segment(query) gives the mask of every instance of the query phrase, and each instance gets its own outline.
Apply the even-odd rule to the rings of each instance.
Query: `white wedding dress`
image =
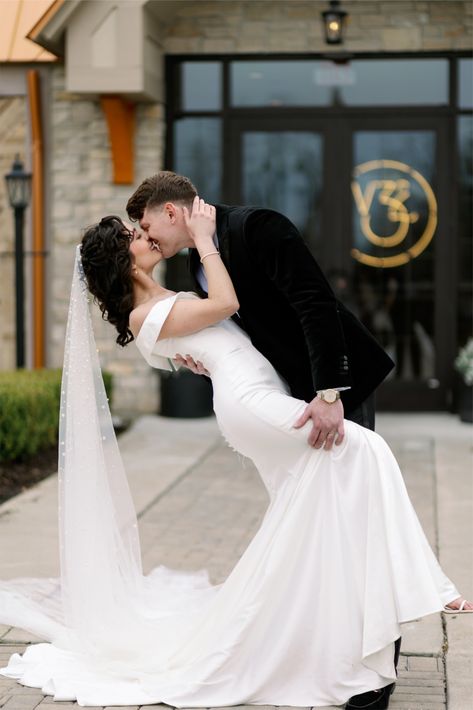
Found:
[[[93,636],[66,636],[59,621],[41,617],[41,605],[18,624],[53,642],[31,645],[22,656],[14,655],[2,673],[64,701],[76,699],[80,705],[102,706],[165,703],[179,707],[205,707],[249,704],[307,706],[341,705],[354,695],[395,681],[393,642],[402,634],[400,624],[440,610],[460,594],[439,567],[410,502],[399,468],[385,441],[375,433],[346,420],[344,442],[330,451],[311,449],[307,443],[309,424],[297,431],[293,426],[306,404],[292,397],[271,364],[254,348],[245,333],[230,320],[185,337],[155,340],[176,298],[194,298],[194,294],[180,293],[156,303],[146,318],[135,344],[153,367],[171,369],[167,359],[184,352],[203,362],[212,377],[215,412],[221,431],[231,447],[254,461],[268,493],[269,505],[257,533],[225,582],[212,587],[205,573],[181,573],[159,567],[127,593],[116,629],[103,613]],[[0,622],[15,623],[15,608],[2,609],[0,592]]]

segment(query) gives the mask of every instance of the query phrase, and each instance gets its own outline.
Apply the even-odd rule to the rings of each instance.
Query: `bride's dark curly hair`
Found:
[[[81,241],[81,259],[89,291],[94,297],[94,301],[99,305],[103,319],[108,321],[115,326],[118,332],[117,343],[123,347],[134,339],[129,327],[129,315],[133,308],[133,283],[131,275],[132,261],[129,249],[132,234],[118,216],[111,215],[103,218],[100,222],[87,228]]]

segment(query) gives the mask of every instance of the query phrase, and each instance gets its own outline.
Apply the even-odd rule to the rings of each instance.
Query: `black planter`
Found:
[[[177,373],[161,375],[161,414],[168,417],[183,418],[196,418],[209,416],[213,413],[212,400],[212,387],[209,379],[203,376],[197,375],[186,369],[181,369]]]
[[[473,423],[473,386],[471,385],[469,386],[464,383],[462,383],[459,389],[458,410],[460,420],[464,422]]]

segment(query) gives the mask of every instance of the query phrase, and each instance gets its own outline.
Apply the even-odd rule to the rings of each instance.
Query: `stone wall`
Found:
[[[112,184],[112,164],[106,123],[98,100],[64,92],[64,69],[58,66],[53,71],[51,118],[50,202],[51,206],[50,222],[51,226],[50,242],[52,249],[49,273],[52,284],[50,300],[49,366],[58,366],[62,364],[64,333],[75,248],[84,228],[107,214],[117,214],[126,218],[125,205],[133,187]],[[115,374],[114,410],[120,413],[157,411],[157,376],[145,363],[133,344],[123,349],[114,343],[115,329],[101,320],[99,310],[94,307],[94,329],[103,367]],[[162,151],[162,109],[158,105],[137,105],[136,124],[135,183],[160,168],[163,162]]]
[[[202,0],[194,3],[175,3],[176,11],[163,43],[165,52],[171,53],[308,52],[322,52],[339,51],[339,47],[325,45],[320,12],[328,7],[327,0],[252,0],[243,2],[224,0]],[[473,4],[468,0],[432,0],[428,1],[410,0],[344,0],[341,5],[349,14],[344,49],[348,51],[405,51],[463,49],[472,49],[472,28]]]
[[[15,368],[16,348],[15,309],[15,283],[14,279],[15,265],[13,252],[14,248],[14,234],[13,213],[8,201],[6,186],[3,176],[10,171],[15,155],[19,154],[24,163],[27,152],[27,113],[26,100],[24,96],[15,96],[11,97],[0,97],[0,222],[1,226],[0,251],[0,370]],[[25,278],[28,279],[28,267],[30,263],[27,258],[25,266]],[[25,248],[29,247],[29,243],[25,241]]]

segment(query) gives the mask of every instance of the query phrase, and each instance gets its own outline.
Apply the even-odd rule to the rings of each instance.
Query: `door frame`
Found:
[[[436,196],[438,207],[438,222],[435,235],[435,255],[433,280],[435,313],[434,322],[435,370],[439,386],[431,388],[424,382],[398,380],[384,383],[377,392],[378,405],[384,410],[443,410],[449,407],[453,376],[452,366],[456,331],[456,300],[457,249],[456,240],[448,239],[453,223],[454,206],[452,174],[453,159],[448,153],[448,145],[453,143],[449,134],[451,122],[444,111],[427,113],[423,110],[395,111],[387,115],[385,110],[336,112],[330,116],[315,110],[275,115],[271,112],[240,112],[228,118],[225,139],[226,146],[223,179],[224,202],[242,204],[242,134],[248,131],[279,132],[314,132],[323,136],[323,167],[325,188],[322,195],[321,233],[331,237],[323,240],[320,261],[324,271],[349,265],[352,228],[352,195],[351,191],[353,144],[352,137],[357,130],[390,131],[433,131],[436,135]]]
[[[224,201],[230,204],[242,204],[244,200],[242,190],[242,134],[247,131],[256,132],[306,132],[319,134],[322,138],[322,168],[325,182],[330,185],[336,180],[337,170],[336,163],[330,157],[337,149],[336,135],[331,126],[332,121],[322,116],[310,115],[305,110],[303,115],[276,115],[269,113],[258,113],[258,115],[245,115],[241,113],[228,119],[223,179],[223,187]],[[330,210],[330,190],[323,190],[322,197],[321,234],[328,234],[333,235],[337,233],[338,210]],[[324,271],[328,271],[331,267],[331,250],[328,242],[321,240],[320,251],[320,260],[324,266]]]

